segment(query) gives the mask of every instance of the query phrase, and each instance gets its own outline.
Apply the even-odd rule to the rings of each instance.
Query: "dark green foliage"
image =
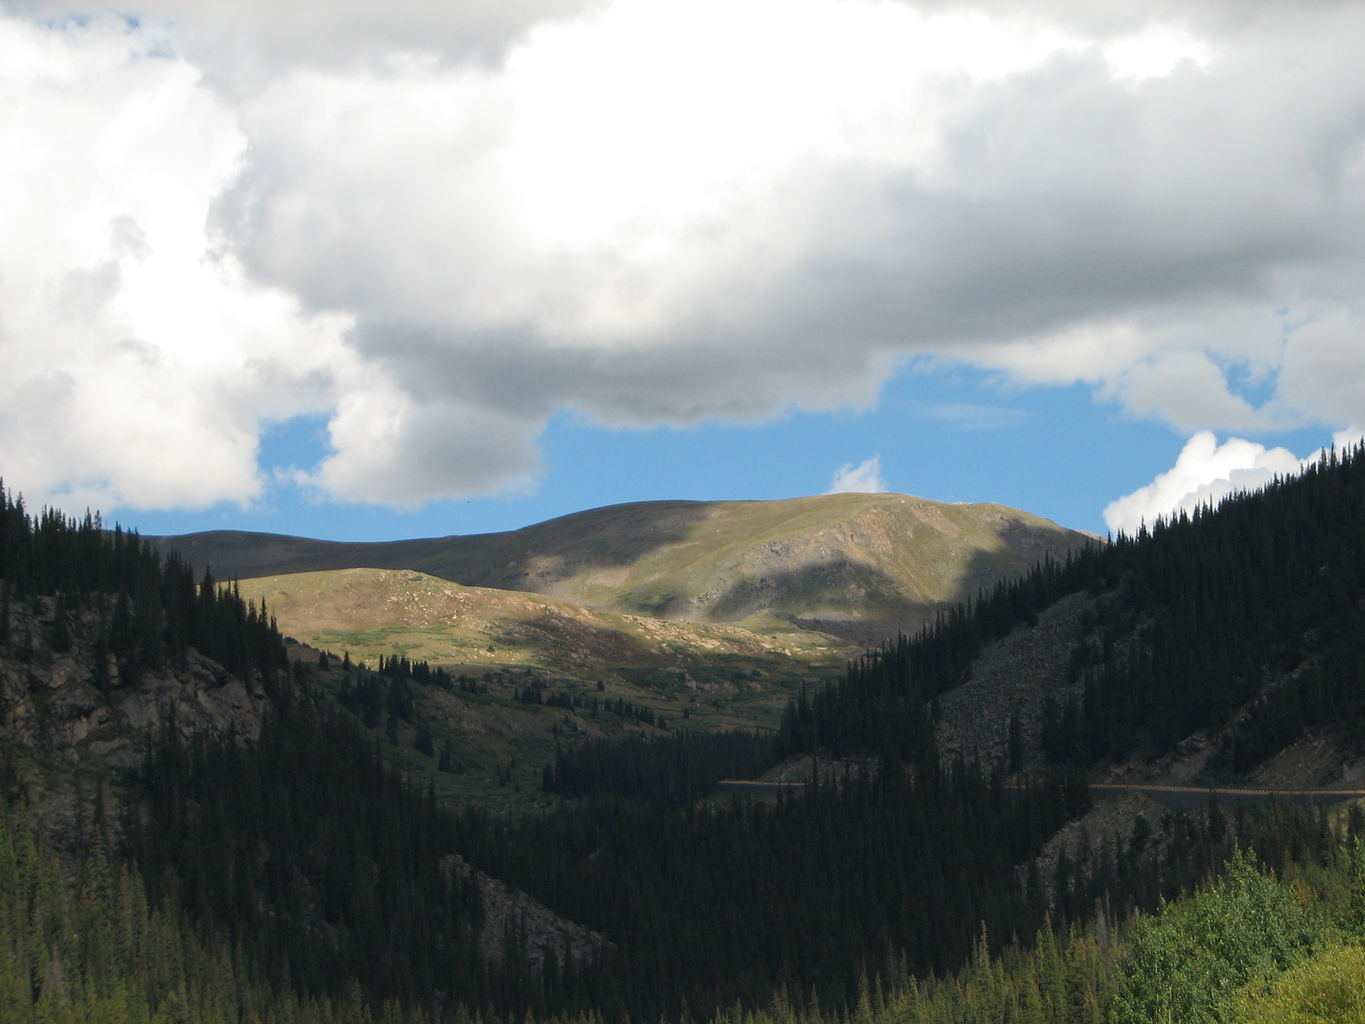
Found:
[[[572,800],[564,810],[510,823],[472,811],[452,817],[385,763],[384,742],[309,695],[304,665],[287,679],[279,639],[267,617],[206,576],[199,586],[177,560],[157,561],[134,536],[47,514],[32,522],[19,504],[0,497],[0,573],[5,608],[52,600],[68,630],[83,615],[98,622],[97,665],[117,661],[120,681],[187,657],[189,646],[271,683],[277,713],[255,742],[157,736],[130,842],[159,913],[182,907],[198,931],[178,936],[183,946],[230,950],[237,988],[309,1005],[340,1004],[361,1021],[385,1005],[460,1021],[466,1009],[511,1019],[595,1009],[608,1021],[700,1018],[770,1006],[766,1019],[1101,1022],[1120,982],[1135,1015],[1158,1013],[1138,993],[1177,986],[1159,954],[1227,913],[1287,923],[1261,945],[1233,941],[1215,968],[1182,954],[1191,978],[1288,962],[1313,936],[1292,921],[1277,883],[1235,861],[1232,880],[1204,901],[1154,916],[1117,975],[1118,925],[1134,908],[1151,912],[1218,874],[1239,843],[1278,873],[1292,863],[1332,866],[1337,833],[1322,816],[1283,807],[1163,821],[1159,848],[1150,825],[1044,870],[1030,862],[1048,836],[1088,799],[1081,771],[1061,770],[1012,784],[971,764],[939,765],[932,738],[937,696],[964,680],[980,648],[1069,594],[1088,591],[1098,602],[1069,668],[1085,693],[1044,707],[1042,745],[1057,762],[1074,765],[1140,748],[1154,752],[1250,703],[1221,756],[1229,769],[1249,765],[1312,722],[1332,720],[1364,732],[1365,456],[1327,457],[1302,478],[1050,563],[942,616],[931,629],[858,659],[840,684],[791,701],[778,736],[672,737],[563,748],[541,776],[544,790]],[[503,964],[490,966],[476,952],[480,910],[472,883],[450,868],[455,852],[613,942],[597,963],[550,956],[534,971],[524,928],[509,922]],[[435,751],[417,704],[418,685],[444,685],[434,670],[393,657],[369,673],[343,658],[341,700],[363,724]],[[710,799],[717,778],[754,776],[788,753],[858,758],[863,771],[766,803]],[[529,681],[517,697],[538,704],[587,702]],[[1025,739],[1016,716],[1005,734],[1009,769],[1021,767]],[[597,694],[591,709],[652,723],[632,705]],[[50,972],[38,955],[24,974],[30,1001]],[[1342,920],[1352,927],[1365,885],[1357,879]],[[458,752],[443,744],[437,767],[459,773]],[[80,957],[107,960],[96,928]]]
[[[381,760],[373,745],[348,717],[315,712],[310,700],[279,697],[276,714],[250,746],[197,735],[186,745],[171,724],[157,738],[144,772],[145,819],[131,826],[131,845],[155,903],[174,894],[208,935],[223,935],[244,952],[256,973],[276,989],[314,998],[343,998],[356,984],[373,1006],[391,1000],[437,1013],[443,1001],[474,1006],[502,1005],[521,1013],[541,997],[533,985],[512,993],[500,972],[486,967],[477,950],[482,913],[476,884],[449,857],[460,848],[458,822]],[[571,981],[578,976],[567,965],[563,971]]]
[[[952,969],[967,957],[984,919],[993,935],[1032,934],[1044,917],[1042,901],[1015,869],[1088,795],[1060,778],[1047,778],[1025,788],[1006,789],[969,766],[911,776],[895,766],[833,786],[818,786],[774,806],[741,803],[700,811],[687,796],[690,751],[677,739],[640,745],[630,754],[641,777],[651,756],[664,763],[676,790],[644,787],[637,798],[615,796],[613,783],[575,809],[513,827],[486,820],[469,834],[469,856],[492,875],[513,881],[559,912],[604,931],[617,947],[606,976],[614,981],[598,1005],[638,1019],[709,1013],[736,1001],[759,1006],[780,986],[803,997],[813,991],[825,1007],[852,1005],[861,971],[885,973],[900,962],[917,971]]]
[[[1052,603],[1094,579],[1107,552],[1093,546],[1071,553],[1063,564],[1047,559],[1023,578],[998,583],[989,594],[940,614],[934,624],[912,638],[903,636],[851,664],[843,680],[809,697],[804,691],[786,709],[778,738],[782,755],[823,750],[836,756],[869,755],[915,761],[932,745],[933,708],[936,696],[966,680],[972,662],[986,642],[999,638]]]
[[[1329,453],[1301,475],[1171,520],[1072,554],[1062,563],[1046,561],[1027,574],[943,615],[920,635],[889,644],[851,665],[845,680],[808,698],[803,694],[788,707],[781,730],[782,752],[828,751],[836,755],[869,754],[915,760],[928,742],[932,703],[936,695],[962,682],[982,644],[1023,625],[1063,596],[1087,591],[1096,597],[1096,608],[1086,635],[1071,653],[1070,674],[1085,685],[1082,699],[1050,700],[1043,713],[1043,748],[1054,761],[1084,764],[1097,758],[1163,753],[1197,729],[1225,724],[1242,709],[1220,754],[1221,767],[1236,772],[1258,763],[1313,724],[1338,723],[1365,745],[1365,447],[1342,454]]]
[[[595,740],[566,749],[557,749],[554,767],[547,766],[543,791],[569,797],[617,795],[680,809],[686,808],[712,793],[718,780],[756,778],[776,760],[774,739],[745,733],[688,734],[656,739]]]
[[[1133,1019],[1152,1024],[1214,1020],[1238,1024],[1287,1024],[1307,1021],[1357,1024],[1363,1004],[1360,971],[1365,951],[1334,936],[1321,922],[1331,916],[1333,899],[1349,872],[1339,836],[1328,841],[1311,863],[1295,866],[1295,880],[1290,884],[1257,867],[1249,854],[1234,854],[1228,875],[1138,921],[1135,928],[1103,912],[1088,926],[1041,927],[1028,945],[1013,941],[996,957],[982,935],[962,970],[928,979],[892,974],[860,980],[857,1001],[850,1012],[794,1007],[790,998],[779,996],[763,1013],[743,1017],[754,1024],[881,1024],[904,1021],[916,1024],[1122,1024]],[[1260,843],[1289,822],[1281,815],[1278,824],[1247,822]],[[1138,1010],[1132,1005],[1141,993],[1150,1000]],[[715,1024],[738,1019],[732,1015],[715,1018]]]
[[[287,666],[283,642],[266,612],[242,601],[234,589],[219,588],[207,574],[198,588],[188,564],[172,554],[163,559],[134,533],[104,530],[98,518],[88,515],[80,522],[48,509],[35,519],[0,486],[0,570],[3,637],[11,630],[9,604],[55,595],[55,619],[47,642],[57,652],[70,649],[72,616],[87,609],[110,616],[107,637],[100,645],[117,659],[121,681],[134,683],[142,672],[184,663],[191,646],[242,679],[258,674],[271,687]]]
[[[1007,770],[1012,773],[1022,770],[1024,766],[1024,751],[1023,734],[1018,707],[1013,707],[1010,713],[1007,730],[1006,755]]]
[[[1341,724],[1358,739],[1365,738],[1365,452],[1358,448],[1344,455],[1328,454],[1302,474],[1252,494],[1158,524],[1135,539],[1119,538],[1101,577],[1105,590],[1092,631],[1073,659],[1085,687],[1084,700],[1059,745],[1063,757],[1123,756],[1140,746],[1160,753],[1196,729],[1223,724],[1244,705],[1220,754],[1222,768],[1236,773],[1255,765],[1317,723]]]
[[[414,749],[430,757],[435,756],[433,737],[429,726],[421,722],[417,727],[414,739]]]
[[[150,904],[141,874],[112,862],[99,846],[65,868],[37,835],[23,808],[0,802],[0,1021],[67,1024],[193,1021],[203,1024],[323,1024],[344,1021],[354,1024],[398,1020],[392,1006],[376,1014],[355,992],[334,1000],[299,998],[293,991],[273,991],[222,939],[202,939],[187,922],[173,891]],[[418,1024],[427,1018],[418,1011],[406,1010],[400,1019]]]
[[[976,932],[961,968],[928,978],[909,975],[904,954],[856,975],[845,1001],[794,984],[690,1019],[761,1024],[876,1024],[901,1020],[927,1024],[1080,1024],[1167,1019],[1162,1010],[1176,1006],[1175,1020],[1227,1019],[1266,1022],[1293,1020],[1296,1006],[1325,1012],[1324,994],[1359,1011],[1359,947],[1339,946],[1326,927],[1336,893],[1349,890],[1359,869],[1333,829],[1324,833],[1300,812],[1287,811],[1239,823],[1252,846],[1273,845],[1295,833],[1320,835],[1323,845],[1310,851],[1292,887],[1257,868],[1249,855],[1235,855],[1228,878],[1139,922],[1133,933],[1107,912],[1085,927],[1044,921],[1027,946],[1012,941],[994,955],[989,930]],[[244,926],[234,942],[231,925],[209,934],[188,924],[179,886],[163,886],[157,899],[148,900],[139,871],[120,868],[96,849],[74,863],[68,885],[56,857],[45,849],[22,814],[0,803],[0,1017],[7,1020],[57,1022],[172,1020],[316,1023],[422,1022],[429,1017],[413,1000],[376,1006],[355,979],[356,962],[339,956],[331,962],[338,997],[300,995],[294,978],[269,983],[257,968],[257,936]],[[535,1019],[570,1022],[562,1007],[580,985],[551,958],[542,984],[524,966],[508,973],[501,990],[543,995]],[[659,985],[660,974],[647,971],[591,984],[592,1000],[603,1012],[576,1021],[624,1020],[618,985]],[[436,1020],[468,1023],[476,1013],[445,999]],[[371,959],[395,955],[400,972],[408,964],[401,949],[380,944],[366,951]],[[510,926],[507,940],[514,951],[525,948],[525,936]],[[529,1014],[483,1015],[482,1020],[527,1020]],[[794,901],[788,921],[801,928],[804,915]],[[1258,971],[1265,973],[1255,988],[1236,988]],[[704,994],[716,978],[702,978],[696,990]],[[1358,1013],[1323,1018],[1355,1022]],[[688,956],[689,946],[679,943],[673,953]]]
[[[412,681],[424,686],[432,686],[449,691],[454,689],[454,683],[444,668],[430,666],[426,661],[413,662],[404,656],[384,658],[381,654],[378,664],[378,674],[399,681]]]

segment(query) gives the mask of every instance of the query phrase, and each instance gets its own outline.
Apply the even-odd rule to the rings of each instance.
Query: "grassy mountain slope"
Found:
[[[590,510],[507,533],[376,543],[337,543],[271,535],[218,532],[152,539],[162,549],[174,549],[220,576],[253,577],[360,567],[415,570],[468,586],[541,594],[597,610],[697,622],[734,622],[765,633],[803,627],[861,642],[919,628],[944,604],[969,598],[1001,578],[1023,572],[1046,555],[1059,556],[1089,539],[1048,521],[997,505],[951,505],[895,494],[848,494],[762,502],[648,502]]]
[[[793,630],[776,639],[727,624],[698,624],[595,611],[542,595],[463,586],[412,570],[350,569],[289,574],[244,580],[238,585],[243,597],[267,604],[283,632],[318,648],[367,660],[399,655],[476,674],[490,667],[527,667],[577,678],[600,678],[628,670],[658,668],[691,669],[708,682],[724,681],[726,665],[743,664],[746,672],[759,668],[785,675],[807,675],[810,662],[831,657],[840,665],[844,651],[823,635]]]

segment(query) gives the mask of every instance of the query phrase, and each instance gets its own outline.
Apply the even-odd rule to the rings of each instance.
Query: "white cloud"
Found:
[[[36,501],[88,501],[106,506],[201,506],[224,499],[250,501],[261,492],[257,445],[261,421],[328,407],[331,394],[319,375],[347,357],[339,342],[346,316],[307,316],[290,294],[248,280],[235,256],[207,228],[210,202],[235,175],[247,145],[230,111],[202,86],[191,66],[139,50],[140,39],[113,18],[52,31],[0,18],[0,244],[0,347],[6,371],[0,379],[0,453],[10,481]]]
[[[1365,73],[1357,54],[1365,6],[1237,2],[872,2],[868,0],[481,0],[466,4],[143,0],[136,25],[108,13],[83,25],[61,22],[62,2],[23,0],[0,12],[0,221],[0,458],[11,481],[33,495],[94,494],[119,505],[194,505],[260,493],[260,424],[304,413],[329,415],[332,454],[298,475],[338,499],[405,503],[524,485],[538,473],[537,434],[558,409],[621,425],[761,420],[787,410],[869,406],[909,353],[972,362],[1033,386],[1087,381],[1101,399],[1186,432],[1365,422],[1365,304],[1357,295],[1365,244],[1356,227],[1365,215]]]
[[[581,14],[597,5],[597,0],[463,0],[459,3],[434,3],[429,0],[391,0],[379,5],[367,0],[234,0],[230,4],[196,0],[87,0],[75,5],[68,0],[11,0],[3,7],[41,22],[95,14],[137,19],[140,28],[160,41],[163,49],[177,53],[204,69],[218,86],[249,93],[288,68],[360,68],[382,62],[393,54],[438,54],[447,61],[497,64],[511,44],[542,22]]]
[[[1353,426],[1334,433],[1333,438],[1333,445],[1339,450],[1352,449],[1365,443],[1365,428]]]
[[[1211,421],[1230,427],[1246,429],[1258,425],[1261,418],[1247,401],[1231,393],[1224,371],[1204,352],[1184,349],[1164,351],[1127,368],[1115,377],[1112,390],[1129,410],[1139,415],[1164,418],[1179,430],[1189,431]]]
[[[541,424],[492,410],[473,408],[457,401],[414,401],[403,391],[380,382],[351,389],[344,395],[329,426],[330,442],[336,453],[326,458],[314,473],[299,474],[298,481],[353,502],[403,506],[421,504],[432,492],[455,491],[465,494],[491,494],[531,485],[540,468],[534,443]],[[444,478],[433,474],[450,473]]]
[[[833,476],[828,494],[851,493],[883,493],[888,490],[882,474],[879,456],[874,456],[856,465],[850,463],[840,466]]]
[[[1118,38],[1103,48],[1104,57],[1117,77],[1138,82],[1155,77],[1163,77],[1172,73],[1181,62],[1187,61],[1202,70],[1207,68],[1211,60],[1210,48],[1206,43],[1179,26],[1156,23],[1139,32]]]
[[[1298,474],[1305,462],[1284,448],[1267,449],[1258,443],[1232,437],[1220,445],[1211,431],[1199,431],[1187,441],[1172,469],[1157,476],[1152,483],[1112,502],[1104,510],[1104,518],[1109,530],[1133,535],[1144,522],[1150,526],[1159,517],[1167,517],[1178,511],[1192,512],[1202,505],[1215,505],[1229,495],[1262,487],[1276,478]]]

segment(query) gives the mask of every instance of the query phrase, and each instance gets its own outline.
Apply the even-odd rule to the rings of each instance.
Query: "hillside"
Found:
[[[243,597],[267,605],[283,633],[320,649],[377,664],[378,657],[402,656],[445,666],[452,672],[479,675],[492,668],[532,669],[539,675],[583,681],[641,679],[655,672],[675,680],[669,688],[695,693],[733,692],[737,681],[774,676],[792,682],[842,666],[850,652],[826,635],[792,628],[781,634],[761,634],[727,623],[706,624],[597,611],[538,594],[463,586],[415,571],[366,568],[296,573],[242,580],[238,587]]]
[[[1094,539],[1026,513],[991,504],[954,505],[894,494],[843,494],[764,502],[646,502],[590,510],[506,533],[373,543],[339,543],[263,534],[215,532],[149,539],[162,550],[174,550],[220,577],[247,578],[332,569],[375,568],[414,570],[467,586],[536,593],[600,611],[700,622],[729,622],[767,633],[797,628],[833,634],[855,643],[918,630],[943,606],[970,598],[1001,579],[1024,572],[1047,555],[1056,558]]]
[[[1088,782],[1113,776],[1204,785],[1285,776],[1286,758],[1305,787],[1354,777],[1365,738],[1365,449],[1253,494],[1036,567],[941,615],[929,629],[862,655],[830,686],[798,689],[776,731],[733,729],[727,703],[680,688],[636,704],[634,683],[599,684],[504,668],[470,680],[401,656],[367,667],[282,643],[266,614],[231,587],[197,587],[178,556],[160,564],[138,540],[0,504],[0,657],[6,676],[4,793],[50,815],[34,792],[63,777],[76,870],[88,879],[111,850],[131,892],[119,905],[161,907],[242,978],[228,1004],[239,1020],[280,999],[355,1009],[352,1019],[755,1020],[873,1020],[879,1002],[925,1020],[927,998],[947,1000],[928,1019],[1082,1022],[1161,1019],[1146,1011],[1115,1017],[1129,996],[1175,999],[1164,965],[1123,960],[1143,940],[1144,918],[1232,866],[1232,891],[1286,899],[1292,891],[1241,858],[1250,849],[1275,874],[1305,864],[1323,903],[1320,932],[1300,935],[1267,970],[1287,969],[1365,923],[1346,894],[1365,890],[1365,814],[1350,804],[1174,814],[1135,795],[1097,804]],[[484,621],[561,617],[587,632],[613,619],[545,596],[470,589],[409,570],[365,569],[282,577],[260,592],[304,615],[314,600],[360,627],[380,604],[396,627],[377,643],[441,642],[447,625]],[[26,969],[5,983],[36,1011],[71,998],[62,981],[139,954],[72,941],[55,953],[37,923],[24,933]],[[107,709],[136,706],[143,689],[169,699],[131,772],[100,771]],[[803,766],[811,784],[760,798],[717,790],[720,779],[756,778]],[[216,687],[269,706],[241,722],[215,714],[183,718]],[[172,1013],[161,981],[144,995],[147,1020]],[[124,834],[108,828],[103,795],[117,796]],[[491,784],[519,800],[465,802]],[[1262,970],[1245,958],[1217,975],[1240,979]],[[697,623],[689,645],[735,629]],[[32,905],[14,896],[0,910],[11,921]],[[198,966],[185,966],[187,984],[214,985]],[[1002,961],[1022,970],[1018,989],[998,971]],[[636,616],[649,629],[674,629],[675,622]],[[1305,771],[1297,763],[1309,743],[1319,760]],[[205,667],[204,687],[177,671]],[[1060,977],[1063,954],[1084,976]],[[66,716],[67,695],[82,697],[78,716]],[[593,657],[621,656],[605,640]]]
[[[1333,729],[1355,749],[1365,743],[1365,705],[1361,690],[1365,630],[1365,451],[1325,456],[1297,478],[1144,528],[1138,536],[1083,550],[1062,564],[1039,565],[1024,577],[1000,585],[970,608],[959,607],[925,636],[860,665],[844,683],[819,695],[804,743],[829,738],[838,749],[907,742],[912,725],[896,709],[933,700],[939,731],[949,733],[948,748],[998,759],[1012,706],[1030,726],[1019,730],[1023,752],[1092,769],[1168,757],[1194,745],[1208,747],[1197,776],[1206,783],[1240,777],[1300,738],[1304,729]]]

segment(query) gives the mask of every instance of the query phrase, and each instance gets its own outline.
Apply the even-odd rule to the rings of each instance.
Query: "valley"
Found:
[[[283,633],[313,648],[375,668],[383,657],[427,662],[469,682],[457,694],[428,693],[425,718],[438,748],[447,741],[464,752],[465,773],[433,776],[443,798],[479,800],[505,811],[540,808],[539,774],[559,743],[586,738],[735,729],[775,730],[787,701],[803,687],[812,692],[838,679],[849,661],[897,634],[918,631],[942,610],[1045,557],[1059,558],[1093,539],[1002,506],[945,505],[902,495],[853,494],[770,502],[650,503],[590,511],[506,534],[356,545],[242,534],[210,534],[151,539],[223,577],[248,573],[233,584],[244,598],[268,609]],[[583,704],[579,709],[541,703],[548,698]],[[633,709],[649,713],[663,728],[639,720]],[[416,771],[425,769],[424,758],[406,758]],[[623,701],[632,714],[614,712]]]
[[[616,507],[509,534],[371,546],[359,553],[398,565],[348,565],[357,549],[251,535],[156,540],[0,506],[0,717],[8,838],[31,828],[78,874],[112,853],[149,903],[185,922],[179,945],[239,943],[228,970],[237,1001],[315,1019],[462,1021],[475,1013],[503,1019],[870,1021],[892,1006],[909,1020],[1135,1021],[1121,1007],[1179,987],[1132,960],[1156,922],[1253,889],[1273,901],[1291,874],[1320,921],[1274,968],[1316,964],[1365,928],[1338,893],[1365,886],[1365,743],[1365,553],[1361,549],[1365,454],[1351,453],[1270,488],[1106,545],[992,506],[940,506],[893,494],[791,502]],[[0,979],[36,1006],[74,997],[51,967]],[[1061,942],[1080,971],[1071,999],[1034,999]],[[96,980],[100,962],[73,937],[53,956]],[[1339,790],[1339,802],[1276,800],[1250,790]],[[995,1010],[973,1002],[989,966]],[[162,979],[136,998],[166,1006]]]

